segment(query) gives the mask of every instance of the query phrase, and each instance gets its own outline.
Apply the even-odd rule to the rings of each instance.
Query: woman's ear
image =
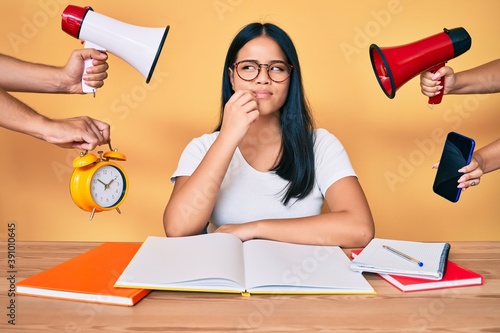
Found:
[[[234,84],[234,73],[233,69],[229,67],[228,70],[228,72],[229,76],[233,91],[235,91]]]

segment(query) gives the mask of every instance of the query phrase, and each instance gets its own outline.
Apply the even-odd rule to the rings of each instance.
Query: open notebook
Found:
[[[154,289],[210,292],[257,293],[308,293],[317,294],[340,293],[374,293],[374,290],[361,273],[352,271],[349,267],[350,259],[339,247],[303,245],[265,240],[252,240],[243,242],[234,235],[222,233],[207,234],[187,237],[148,237],[115,284],[116,287],[124,287]]]
[[[397,240],[374,238],[359,254],[351,263],[350,268],[355,271],[380,273],[441,280],[445,272],[450,246],[448,243],[416,242],[411,241]]]

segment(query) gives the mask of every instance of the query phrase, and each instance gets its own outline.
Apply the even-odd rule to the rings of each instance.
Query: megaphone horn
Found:
[[[84,41],[86,48],[92,47],[102,51],[107,51],[121,58],[131,65],[146,78],[146,84],[150,81],[169,30],[169,26],[162,28],[156,28],[142,27],[128,24],[95,12],[91,7],[80,7],[72,5],[68,5],[62,14],[62,30],[73,37]],[[84,92],[89,93],[95,92],[94,88],[89,87],[82,82],[82,88]],[[91,66],[92,59],[85,60],[85,68]]]
[[[412,78],[424,71],[430,71],[434,72],[443,66],[449,60],[459,56],[469,50],[471,46],[471,38],[465,29],[460,27],[449,30],[445,28],[443,32],[409,44],[398,46],[381,48],[374,44],[370,45],[369,52],[372,66],[379,84],[386,95],[391,99],[395,97],[396,90]],[[437,104],[441,103],[443,88],[439,95],[429,98],[429,104]],[[444,78],[441,78],[440,84],[444,87]]]

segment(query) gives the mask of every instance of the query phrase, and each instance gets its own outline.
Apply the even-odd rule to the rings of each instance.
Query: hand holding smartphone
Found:
[[[470,163],[475,145],[474,140],[455,132],[450,132],[447,136],[441,157],[433,186],[433,191],[437,194],[452,202],[458,202],[462,189],[458,188],[458,180],[463,174],[457,171]]]

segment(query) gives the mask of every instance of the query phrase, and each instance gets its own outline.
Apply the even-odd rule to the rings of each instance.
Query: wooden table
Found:
[[[2,277],[0,283],[1,295],[0,332],[237,332],[420,332],[500,332],[500,242],[452,242],[450,259],[483,275],[485,279],[485,285],[408,293],[403,293],[374,274],[365,275],[376,291],[377,295],[255,295],[248,297],[230,294],[224,294],[154,291],[134,307],[125,307],[20,296],[15,297],[15,326],[8,324],[9,314],[8,304],[12,298],[8,297],[9,282],[5,275],[7,264],[7,243],[2,241],[0,252]],[[16,246],[16,277],[18,281],[76,256],[100,244],[96,243],[36,242],[18,242]]]

